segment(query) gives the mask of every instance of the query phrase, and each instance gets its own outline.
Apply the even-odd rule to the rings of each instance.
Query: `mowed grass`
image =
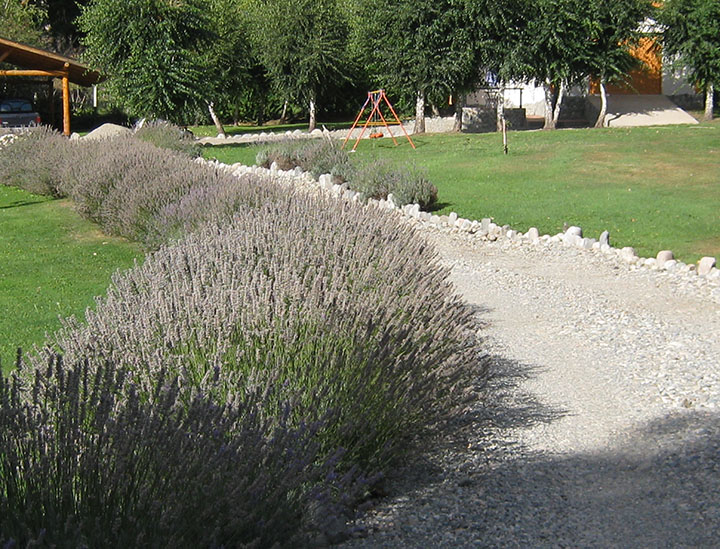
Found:
[[[671,249],[682,261],[693,262],[703,255],[720,256],[720,122],[696,126],[681,126],[517,132],[509,132],[509,154],[503,154],[500,134],[433,134],[413,137],[418,150],[413,150],[403,138],[396,148],[390,139],[362,140],[353,158],[361,162],[381,157],[397,164],[413,164],[424,167],[439,190],[439,215],[455,211],[459,216],[472,219],[491,217],[496,223],[524,231],[535,225],[542,233],[554,234],[561,231],[564,223],[581,226],[586,236],[597,238],[603,230],[609,230],[614,247],[633,246],[641,256],[655,256],[660,249]],[[258,146],[206,148],[204,154],[227,163],[253,163]]]
[[[18,346],[26,349],[44,342],[46,333],[51,333],[60,327],[59,317],[65,317],[73,314],[81,316],[86,308],[94,304],[94,296],[105,294],[114,270],[131,266],[134,259],[144,256],[138,245],[101,234],[93,223],[83,220],[73,209],[69,200],[51,200],[17,189],[0,185],[0,356],[4,372],[12,368]]]

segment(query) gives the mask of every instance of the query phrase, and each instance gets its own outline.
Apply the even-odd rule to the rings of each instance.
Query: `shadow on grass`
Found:
[[[39,197],[38,199],[34,200],[27,200],[15,201],[4,205],[0,205],[0,209],[9,209],[39,204],[55,200],[58,200],[54,198]]]
[[[429,207],[427,209],[428,212],[435,212],[443,209],[444,208],[448,207],[453,205],[453,203],[447,202],[436,202],[436,203]]]

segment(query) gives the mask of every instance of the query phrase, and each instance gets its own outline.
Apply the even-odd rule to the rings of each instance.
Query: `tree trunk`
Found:
[[[212,101],[207,103],[208,109],[211,117],[216,128],[218,132],[218,136],[225,138],[226,137],[226,133],[222,124],[220,120],[214,110],[214,104]]]
[[[553,129],[557,128],[560,113],[563,100],[566,92],[566,88],[565,83],[561,80],[559,87],[554,110],[552,120]]]
[[[605,126],[605,119],[607,112],[607,94],[604,81],[605,80],[601,79],[599,85],[600,89],[601,101],[601,108],[596,122],[594,126],[596,128],[601,128]]]
[[[425,97],[423,91],[418,91],[416,97],[416,106],[415,119],[414,134],[420,134],[425,133],[425,116],[424,112],[425,106]]]
[[[548,81],[543,84],[545,105],[544,114],[544,124],[543,129],[547,130],[550,129],[555,129],[555,125],[553,121],[554,107],[554,93],[552,88],[552,84]]]
[[[465,95],[459,92],[455,96],[456,101],[455,104],[455,111],[454,122],[452,132],[462,132],[462,123],[463,109],[465,102]]]
[[[287,117],[288,101],[289,100],[285,99],[283,105],[283,107],[280,119],[280,124],[285,124],[287,121]]]
[[[714,87],[712,83],[711,83],[706,86],[705,108],[703,120],[705,121],[709,121],[713,119],[714,93]]]
[[[499,88],[497,92],[496,101],[496,129],[499,133],[503,131],[503,121],[505,117],[504,112],[504,88]]]
[[[313,95],[309,101],[309,121],[308,132],[312,132],[316,127],[316,111],[315,96]]]

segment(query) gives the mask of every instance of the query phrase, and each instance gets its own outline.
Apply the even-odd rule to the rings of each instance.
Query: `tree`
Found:
[[[309,131],[315,129],[318,97],[330,83],[348,78],[347,69],[348,64],[347,51],[348,25],[336,0],[266,0],[254,3],[252,36],[256,53],[276,89],[287,99],[307,104],[309,113]]]
[[[136,116],[159,117],[181,123],[204,102],[208,85],[208,76],[203,65],[203,52],[207,51],[212,26],[207,14],[207,4],[201,0],[91,0],[83,9],[78,21],[79,27],[86,34],[83,40],[88,61],[109,76],[108,85],[117,102]]]
[[[476,28],[471,9],[477,2],[461,0],[361,0],[356,3],[353,19],[353,43],[371,74],[380,86],[415,98],[415,133],[425,132],[424,110],[426,97],[430,94],[443,97],[453,94],[459,96],[476,81],[477,55]]]
[[[664,25],[663,43],[666,55],[677,56],[679,62],[689,68],[690,76],[696,85],[705,92],[705,107],[704,120],[713,119],[714,86],[720,81],[720,0],[667,0],[661,12],[660,21]]]
[[[527,19],[520,35],[515,41],[514,66],[511,71],[522,80],[530,80],[542,85],[545,92],[545,120],[544,129],[555,129],[566,89],[586,76],[584,72],[588,37],[587,0],[538,0],[527,4],[524,12]]]
[[[0,31],[3,38],[33,46],[39,47],[43,47],[47,44],[42,31],[42,24],[46,17],[46,12],[39,7],[26,1],[18,0],[6,0],[0,3]]]
[[[584,58],[585,72],[597,78],[601,94],[601,109],[594,127],[602,127],[607,111],[607,99],[606,84],[621,81],[627,77],[628,71],[640,62],[631,55],[631,48],[636,45],[643,35],[642,24],[655,11],[650,0],[586,0],[588,38]]]

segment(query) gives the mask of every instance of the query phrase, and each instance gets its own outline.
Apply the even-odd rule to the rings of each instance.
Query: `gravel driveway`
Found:
[[[460,293],[477,307],[494,376],[457,421],[426,441],[388,484],[388,495],[376,501],[357,521],[357,537],[342,544],[349,547],[720,547],[720,288],[609,260],[603,255],[558,244],[549,248],[505,239],[484,243],[467,235],[427,230],[428,238],[435,241]]]

